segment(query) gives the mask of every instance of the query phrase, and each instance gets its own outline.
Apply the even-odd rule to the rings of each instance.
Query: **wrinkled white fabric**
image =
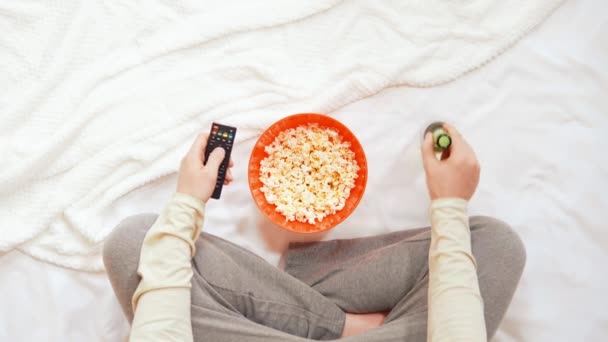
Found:
[[[441,118],[458,127],[476,151],[482,165],[481,183],[469,207],[470,215],[491,215],[508,222],[524,240],[528,255],[525,271],[512,303],[492,342],[566,342],[583,340],[591,342],[604,341],[608,312],[599,298],[605,298],[608,273],[600,272],[608,262],[608,231],[606,225],[608,159],[603,158],[608,144],[603,137],[608,128],[608,24],[604,0],[567,1],[540,26],[493,62],[448,84],[431,88],[395,87],[346,106],[332,113],[355,133],[365,148],[369,167],[369,181],[364,197],[354,214],[324,238],[349,238],[384,233],[411,227],[428,227],[426,191],[419,151],[419,135],[426,121]],[[124,342],[129,328],[105,274],[75,272],[37,261],[14,250],[0,257],[0,341]],[[220,202],[210,201],[206,209],[205,230],[243,246],[273,262],[279,259],[271,250],[281,231],[262,220],[248,192],[246,165],[254,140],[237,143],[233,152],[235,181],[223,191]],[[104,226],[114,226],[127,216],[145,212],[159,213],[175,189],[176,173],[154,181],[122,197],[102,211]],[[547,149],[546,141],[552,141],[553,149]]]
[[[240,1],[204,2],[190,0],[145,2],[68,0],[59,2],[5,1],[0,4],[0,194],[0,252],[16,248],[45,261],[76,269],[101,270],[100,245],[112,227],[102,225],[98,214],[126,193],[153,180],[176,171],[183,145],[189,144],[196,132],[207,130],[212,119],[239,127],[239,141],[255,138],[265,127],[285,115],[304,111],[327,112],[400,83],[424,87],[449,81],[495,57],[548,15],[562,0],[390,1]]]

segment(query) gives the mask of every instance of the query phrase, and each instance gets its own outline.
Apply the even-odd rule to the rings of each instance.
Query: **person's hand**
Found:
[[[469,200],[474,193],[479,182],[480,170],[480,166],[473,150],[456,129],[444,123],[444,127],[448,132],[452,139],[452,143],[449,149],[449,153],[444,155],[441,161],[435,157],[434,145],[431,133],[427,133],[421,148],[428,190],[432,200],[440,198],[454,197]]]
[[[225,152],[223,148],[215,148],[209,156],[209,160],[205,163],[204,158],[204,150],[207,144],[208,134],[199,134],[189,151],[182,159],[178,177],[177,192],[187,194],[200,199],[204,202],[208,201],[214,191],[219,168],[225,156]],[[226,186],[232,182],[233,178],[230,168],[235,164],[230,160],[224,183]]]

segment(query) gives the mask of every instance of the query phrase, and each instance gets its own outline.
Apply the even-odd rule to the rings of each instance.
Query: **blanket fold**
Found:
[[[128,192],[176,171],[183,151],[198,131],[206,131],[214,119],[239,127],[239,140],[254,139],[265,127],[284,116],[298,112],[329,112],[395,85],[432,86],[448,82],[488,62],[510,46],[551,13],[563,0],[377,1],[345,1],[331,0],[289,1],[269,0],[258,2],[239,0],[208,2],[188,0],[146,2],[144,7],[130,1],[101,1],[67,0],[59,2],[14,1],[0,5],[0,116],[0,252],[17,248],[39,259],[70,268],[91,271],[101,271],[100,246],[113,227],[104,226],[98,214]]]

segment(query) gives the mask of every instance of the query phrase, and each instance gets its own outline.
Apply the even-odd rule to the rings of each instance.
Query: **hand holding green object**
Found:
[[[471,198],[478,184],[480,175],[480,166],[473,150],[471,147],[454,127],[443,123],[441,127],[454,143],[450,143],[449,150],[442,150],[449,152],[448,155],[438,160],[436,156],[437,150],[437,140],[433,131],[426,132],[424,140],[421,147],[423,163],[426,176],[427,185],[431,199],[446,198],[461,198],[467,200]]]

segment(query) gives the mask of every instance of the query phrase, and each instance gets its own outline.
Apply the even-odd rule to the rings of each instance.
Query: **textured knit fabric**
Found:
[[[202,222],[203,204],[190,197],[177,194],[159,217],[145,216],[129,220],[106,245],[105,259],[115,291],[128,317],[133,318],[131,307],[125,307],[125,300],[133,298],[135,312],[131,339],[137,341],[240,341],[287,341],[300,339],[327,340],[340,338],[344,322],[344,312],[356,313],[390,311],[383,326],[351,341],[424,341],[427,335],[428,314],[428,341],[484,341],[487,335],[493,334],[509,303],[523,267],[524,253],[520,240],[501,222],[487,218],[472,219],[473,241],[477,235],[485,266],[485,276],[480,278],[482,293],[478,284],[465,201],[456,199],[435,200],[431,206],[432,230],[408,231],[370,238],[292,245],[286,256],[286,270],[282,272],[251,253],[222,239],[206,234],[194,244],[194,235]],[[145,233],[139,264],[140,282],[127,273],[135,268],[137,248],[130,248],[125,256],[125,245],[141,244],[140,236]],[[491,248],[497,243],[491,239],[501,240],[507,251]],[[194,245],[199,247],[191,267],[190,260]],[[504,286],[496,288],[483,286],[497,281]],[[512,261],[505,270],[503,260],[497,262],[499,257]],[[490,306],[483,307],[484,292]],[[192,276],[193,292],[188,291]]]
[[[156,178],[175,172],[186,145],[215,119],[240,128],[235,151],[243,141],[250,141],[273,122],[289,114],[307,111],[326,113],[395,85],[429,86],[452,80],[497,56],[545,18],[563,0],[389,1],[355,1],[321,0],[292,1],[286,6],[284,0],[248,1],[149,0],[144,5],[130,0],[64,0],[31,2],[3,1],[0,18],[0,157],[0,252],[17,248],[42,260],[77,269],[101,270],[100,246],[113,228],[100,216],[120,197]],[[244,200],[249,195],[244,182],[239,185]],[[244,211],[235,221],[252,214]]]

